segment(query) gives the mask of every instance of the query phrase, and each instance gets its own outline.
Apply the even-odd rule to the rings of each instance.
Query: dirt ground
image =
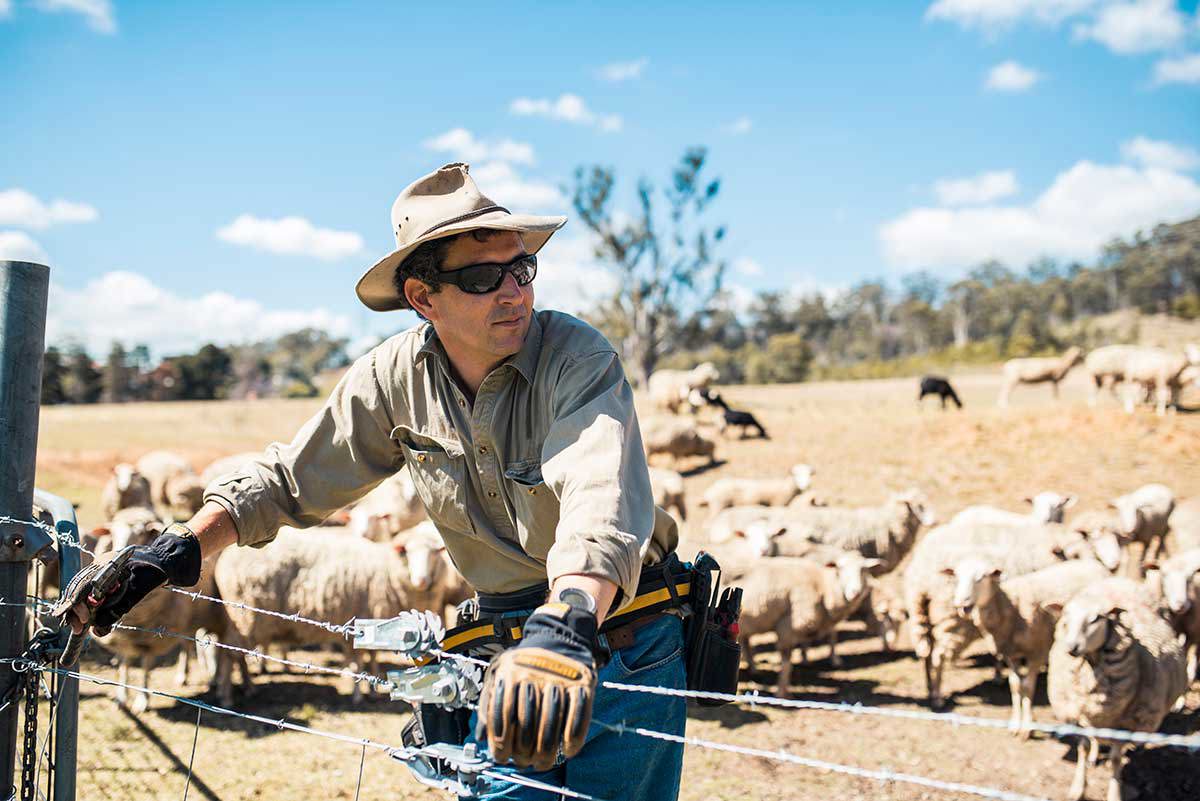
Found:
[[[1046,489],[1077,493],[1081,512],[1148,481],[1164,481],[1182,498],[1200,492],[1200,414],[1180,413],[1158,418],[1146,410],[1127,417],[1109,397],[1091,410],[1081,374],[1072,375],[1055,402],[1048,387],[1019,387],[1008,410],[997,409],[998,371],[953,377],[967,408],[941,412],[933,398],[918,410],[915,379],[726,389],[725,396],[735,407],[753,410],[771,433],[770,441],[729,439],[718,446],[719,465],[687,477],[689,504],[682,551],[692,553],[704,517],[696,502],[704,488],[720,476],[780,476],[796,461],[817,467],[813,490],[833,503],[868,504],[913,485],[925,491],[942,520],[969,503],[988,502],[1018,510],[1021,496]],[[1041,737],[1022,743],[1001,731],[831,713],[728,706],[691,710],[688,735],[855,766],[927,776],[1045,798],[1064,797],[1073,770],[1073,754],[1064,743]],[[316,407],[312,400],[50,408],[42,413],[38,485],[78,501],[83,526],[95,525],[99,491],[110,466],[156,448],[179,450],[200,468],[221,455],[259,447],[270,438],[287,438]],[[210,799],[355,798],[361,751],[356,747],[205,712],[200,719],[190,797]],[[197,720],[195,709],[158,697],[141,717],[122,711],[109,698],[109,689],[83,685],[80,718],[79,799],[181,798]],[[968,797],[897,782],[884,783],[689,746],[685,758],[682,799],[947,799]],[[832,669],[824,645],[810,650],[810,663],[791,666],[794,697],[923,710],[920,668],[909,651],[881,654],[877,640],[852,626],[845,634],[844,667]],[[376,697],[351,707],[346,681],[274,673],[257,679],[257,694],[234,704],[239,710],[395,744],[406,718],[401,705]],[[1143,799],[1170,801],[1200,798],[1200,754],[1159,748],[1136,752],[1125,775]],[[993,683],[991,662],[977,651],[946,676],[956,712],[1006,719],[1008,687]],[[445,797],[415,783],[405,768],[381,753],[367,752],[360,799],[411,799]],[[778,662],[761,649],[757,670],[744,677],[743,689],[771,690]],[[1193,687],[1185,713],[1169,717],[1169,732],[1200,731],[1200,691]],[[1102,798],[1109,769],[1104,764],[1091,772],[1089,798]],[[155,670],[151,686],[176,693],[170,669]],[[1034,716],[1052,720],[1042,684]],[[115,670],[93,660],[84,667],[110,677]],[[201,696],[200,685],[177,692]],[[1200,394],[1184,400],[1200,407]]]

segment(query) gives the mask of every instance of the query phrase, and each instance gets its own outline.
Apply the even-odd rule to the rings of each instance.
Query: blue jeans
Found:
[[[579,754],[544,773],[499,766],[495,772],[513,773],[610,801],[672,801],[678,796],[684,746],[629,733],[619,734],[597,725],[595,721],[641,727],[683,736],[686,719],[686,700],[680,698],[608,689],[598,685],[587,742]],[[598,674],[598,680],[681,689],[686,689],[682,620],[669,614],[637,630],[634,643],[614,653],[611,660]],[[478,799],[512,801],[555,801],[561,796],[508,782],[484,777]],[[474,741],[475,715],[471,720],[472,734],[467,741]]]

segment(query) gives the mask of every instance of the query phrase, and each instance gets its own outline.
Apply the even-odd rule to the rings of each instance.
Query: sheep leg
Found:
[[[1057,401],[1060,397],[1059,392],[1059,381],[1051,381],[1053,398]]]
[[[838,640],[838,635],[836,626],[831,633],[829,638],[830,648],[830,657],[831,665],[836,668],[842,666],[842,658],[836,653],[836,648]]]
[[[1074,777],[1067,795],[1068,801],[1082,801],[1086,791],[1086,776],[1088,761],[1087,757],[1088,751],[1088,737],[1081,737],[1077,745],[1077,762]]]
[[[1123,793],[1122,782],[1122,775],[1124,764],[1125,751],[1128,745],[1123,743],[1114,743],[1111,748],[1112,775],[1108,786],[1107,801],[1128,801],[1136,796],[1132,788],[1126,788]]]
[[[1092,738],[1090,742],[1090,748],[1088,752],[1088,761],[1089,765],[1094,766],[1098,765],[1100,761],[1100,751],[1101,745],[1098,739]]]
[[[215,689],[219,703],[225,706],[229,706],[233,703],[232,694],[232,673],[233,653],[222,651],[217,657],[216,671],[212,678],[210,689]]]
[[[148,688],[150,681],[150,674],[154,658],[147,654],[142,656],[141,661],[141,673],[142,681],[141,686]],[[134,712],[139,714],[146,711],[149,705],[149,693],[139,692],[132,701],[131,708]]]
[[[343,647],[348,670],[352,673],[357,673],[359,669],[355,653],[353,649],[352,644],[347,642]],[[351,697],[352,706],[361,703],[362,697],[359,679],[351,679],[352,688]]]
[[[1021,721],[1018,736],[1021,740],[1027,740],[1031,737],[1033,718],[1032,709],[1033,699],[1036,688],[1038,670],[1028,670],[1020,682],[1021,702]]]
[[[118,668],[118,686],[115,693],[115,699],[118,705],[123,706],[127,706],[128,696],[128,690],[124,685],[129,684],[129,670],[127,661],[122,659]]]
[[[942,680],[946,659],[940,648],[935,647],[931,656],[930,690],[929,695],[931,709],[940,710],[945,706],[945,700],[942,695]]]
[[[1022,703],[1021,678],[1016,670],[1010,666],[1008,673],[1008,679],[1011,701],[1011,712],[1009,724],[1010,731],[1015,734],[1019,734],[1021,726],[1021,707]]]
[[[1012,387],[1010,382],[1006,381],[1003,385],[998,400],[998,406],[1001,408],[1007,408],[1009,396]]]
[[[1124,403],[1126,414],[1133,414],[1135,401],[1134,395],[1137,391],[1133,383],[1123,386]]]
[[[188,680],[191,643],[185,643],[181,649],[177,664],[175,679],[175,685],[178,687],[183,687],[187,685]]]

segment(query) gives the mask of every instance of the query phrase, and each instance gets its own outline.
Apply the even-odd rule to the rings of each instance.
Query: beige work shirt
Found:
[[[568,315],[553,311],[535,312],[522,350],[495,368],[483,381],[473,402],[452,378],[447,357],[431,325],[426,323],[394,336],[354,362],[322,409],[301,428],[290,444],[272,443],[262,456],[239,471],[218,478],[206,489],[205,498],[223,505],[236,522],[239,545],[263,545],[273,539],[281,525],[310,526],[357,499],[407,464],[421,501],[441,533],[454,564],[479,592],[511,593],[566,574],[587,574],[615,581],[625,603],[634,597],[641,565],[659,561],[678,544],[675,520],[654,504],[632,392],[615,350],[597,330]]]

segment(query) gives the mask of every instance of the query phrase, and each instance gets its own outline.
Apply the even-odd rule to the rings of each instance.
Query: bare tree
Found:
[[[719,192],[720,181],[701,176],[708,153],[704,147],[689,148],[673,171],[671,185],[660,190],[645,178],[638,182],[638,212],[632,216],[620,213],[613,204],[614,173],[611,168],[597,166],[577,168],[572,193],[576,214],[596,236],[595,256],[615,273],[618,284],[612,295],[601,303],[593,318],[618,343],[624,360],[635,381],[643,385],[663,354],[670,350],[674,334],[691,316],[704,311],[720,288],[726,262],[715,257],[712,249],[724,237],[725,229],[719,225],[710,230],[700,218]]]

